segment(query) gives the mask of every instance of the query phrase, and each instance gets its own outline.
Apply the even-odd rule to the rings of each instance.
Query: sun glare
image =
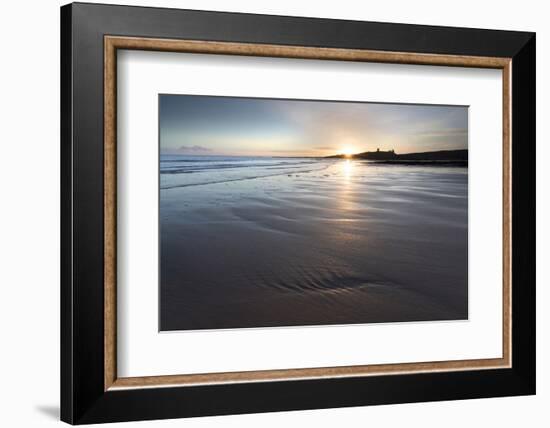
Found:
[[[354,153],[354,152],[353,148],[349,147],[344,147],[341,151],[344,156],[349,157]]]

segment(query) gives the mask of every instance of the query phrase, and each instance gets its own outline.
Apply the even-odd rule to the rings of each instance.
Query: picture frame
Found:
[[[535,33],[213,12],[74,3],[61,7],[61,420],[73,424],[108,422],[414,402],[535,394]],[[502,354],[500,358],[286,369],[133,377],[117,376],[117,109],[117,52],[121,50],[399,64],[430,65],[497,69],[502,71],[503,185],[503,221]]]

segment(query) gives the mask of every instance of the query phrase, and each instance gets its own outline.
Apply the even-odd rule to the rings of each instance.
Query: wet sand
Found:
[[[161,178],[160,205],[160,312],[161,330],[238,328],[467,319],[467,167],[379,165],[363,161],[329,160],[318,162],[312,169],[307,162],[295,168],[262,165],[258,168],[265,174],[250,174],[237,167],[217,177],[217,171],[201,171],[191,179]]]

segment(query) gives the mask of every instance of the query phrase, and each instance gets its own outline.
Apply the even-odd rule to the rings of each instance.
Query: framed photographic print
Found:
[[[62,207],[61,358],[62,420],[74,424],[535,394],[535,37],[533,33],[75,3],[61,8],[61,175]]]

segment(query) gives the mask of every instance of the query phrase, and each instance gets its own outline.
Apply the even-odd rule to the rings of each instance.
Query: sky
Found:
[[[397,154],[440,150],[467,149],[468,109],[463,106],[447,106],[353,102],[314,101],[186,95],[164,95],[159,96],[160,148],[162,154],[261,156],[323,156],[393,149]]]

